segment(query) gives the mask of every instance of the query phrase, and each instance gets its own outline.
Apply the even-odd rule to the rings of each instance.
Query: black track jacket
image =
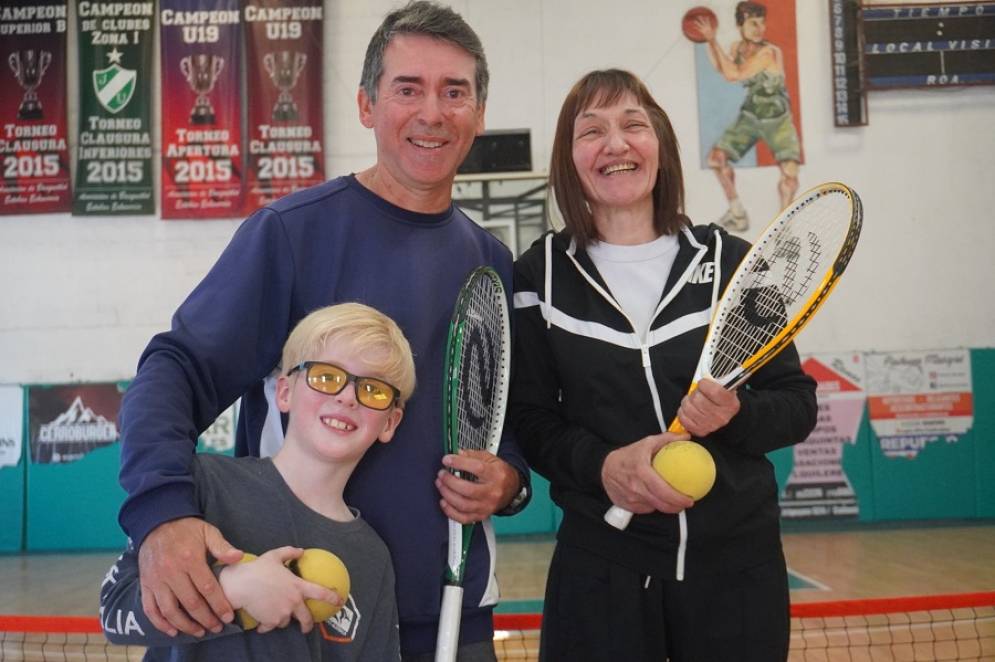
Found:
[[[778,493],[773,468],[764,453],[803,441],[816,424],[815,382],[801,371],[796,349],[791,344],[738,390],[742,408],[726,427],[699,441],[714,455],[718,474],[712,491],[687,511],[684,559],[678,569],[678,551],[682,543],[678,516],[656,513],[635,516],[626,531],[617,531],[601,519],[610,504],[599,475],[606,455],[612,450],[665,430],[674,417],[693,377],[711,316],[712,306],[750,245],[715,226],[691,226],[689,222],[679,233],[679,250],[645,344],[622,312],[587,254],[563,232],[540,237],[516,262],[514,277],[514,365],[508,415],[530,466],[551,482],[551,497],[565,512],[557,537],[641,573],[664,579],[736,570],[769,560],[780,552]]]

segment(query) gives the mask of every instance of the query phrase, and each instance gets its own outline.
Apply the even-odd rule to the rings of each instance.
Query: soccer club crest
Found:
[[[122,68],[119,63],[114,63],[104,69],[94,70],[92,74],[95,94],[100,104],[108,111],[114,115],[127,106],[135,91],[137,80],[137,71]]]

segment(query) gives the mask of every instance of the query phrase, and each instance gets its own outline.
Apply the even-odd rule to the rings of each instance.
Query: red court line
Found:
[[[791,605],[791,616],[798,618],[842,616],[909,612],[989,606],[995,606],[995,592],[972,593],[850,600],[798,603]],[[0,631],[27,632],[101,633],[102,629],[96,617],[0,615]],[[501,630],[535,630],[541,628],[542,614],[494,614],[494,628]]]
[[[851,600],[791,604],[791,616],[801,618],[910,612],[988,606],[995,606],[995,592],[971,593]]]
[[[0,631],[24,632],[93,633],[102,633],[99,619],[92,617],[0,615]]]
[[[494,614],[494,627],[498,630],[536,630],[540,629],[542,618],[541,614]]]

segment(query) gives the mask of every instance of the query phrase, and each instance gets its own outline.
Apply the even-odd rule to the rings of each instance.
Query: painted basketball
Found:
[[[697,43],[701,43],[707,41],[699,29],[697,19],[702,18],[706,20],[713,28],[717,26],[717,18],[714,12],[707,7],[699,6],[687,11],[684,15],[682,21],[682,31],[686,38]]]

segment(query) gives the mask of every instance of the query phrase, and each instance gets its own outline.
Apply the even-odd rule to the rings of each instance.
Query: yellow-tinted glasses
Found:
[[[357,401],[362,405],[371,409],[381,411],[389,409],[400,396],[399,389],[380,379],[353,375],[337,365],[316,361],[305,361],[287,371],[288,377],[298,370],[304,372],[308,386],[314,390],[329,395],[339,394],[349,382],[354,382]]]

